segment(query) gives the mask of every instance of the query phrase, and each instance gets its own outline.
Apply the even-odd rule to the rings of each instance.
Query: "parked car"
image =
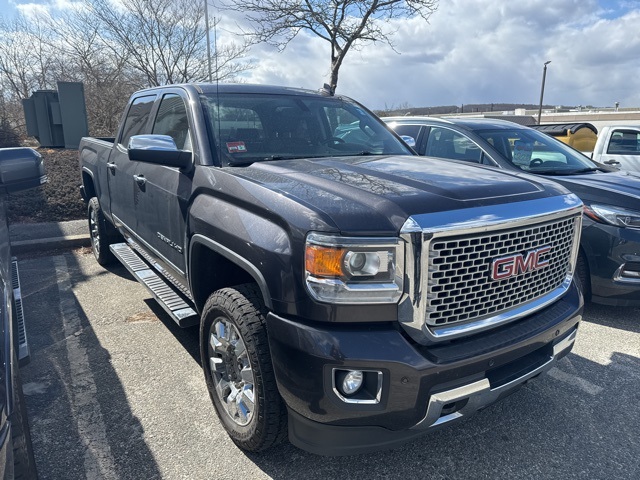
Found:
[[[41,156],[30,148],[7,148],[0,150],[0,287],[3,293],[0,303],[0,331],[2,338],[0,345],[0,356],[2,363],[0,367],[0,479],[36,479],[37,475],[19,372],[19,363],[25,363],[30,359],[21,301],[20,282],[17,261],[11,257],[9,236],[6,211],[6,198],[8,193],[19,191],[39,186],[47,180]]]
[[[606,126],[601,128],[591,157],[595,161],[615,167],[623,170],[636,172],[640,173],[640,126]]]
[[[640,306],[640,176],[597,163],[559,141],[536,130],[507,121],[490,119],[442,119],[427,117],[389,117],[384,119],[399,135],[407,135],[415,139],[415,149],[420,155],[457,160],[552,178],[580,197],[585,204],[583,230],[577,269],[586,297],[597,303],[624,306]]]

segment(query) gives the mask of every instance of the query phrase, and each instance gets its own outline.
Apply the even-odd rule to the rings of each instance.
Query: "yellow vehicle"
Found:
[[[531,125],[531,127],[556,138],[569,145],[575,149],[584,153],[588,153],[593,152],[597,139],[598,132],[595,126],[589,123],[570,123],[566,124]]]

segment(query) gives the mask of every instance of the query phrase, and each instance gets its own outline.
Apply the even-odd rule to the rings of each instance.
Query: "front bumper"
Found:
[[[549,369],[572,349],[582,311],[582,298],[573,283],[566,295],[556,303],[519,321],[468,338],[428,347],[417,345],[392,324],[367,327],[310,325],[269,314],[267,319],[271,351],[279,390],[289,410],[289,439],[295,446],[317,454],[332,455],[354,454],[394,447],[434,429],[460,419],[510,394],[528,380]],[[363,403],[346,403],[335,390],[333,373],[336,368],[377,371],[382,373],[379,401]]]

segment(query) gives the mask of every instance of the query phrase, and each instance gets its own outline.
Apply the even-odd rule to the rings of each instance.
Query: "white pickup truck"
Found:
[[[640,172],[640,126],[621,126],[605,126],[601,128],[598,134],[598,138],[591,157],[595,161],[625,170],[631,171]]]

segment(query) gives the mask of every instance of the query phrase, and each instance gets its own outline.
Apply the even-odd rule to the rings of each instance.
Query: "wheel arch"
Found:
[[[197,233],[192,237],[189,248],[189,278],[191,290],[196,308],[201,312],[209,296],[215,291],[221,288],[230,287],[240,284],[252,282],[256,283],[262,295],[264,303],[269,310],[273,309],[270,292],[265,279],[260,270],[252,263],[218,242]]]
[[[93,172],[83,167],[82,172],[82,180],[83,196],[87,202],[93,197],[97,197],[97,192],[95,187],[95,183],[93,175]]]

